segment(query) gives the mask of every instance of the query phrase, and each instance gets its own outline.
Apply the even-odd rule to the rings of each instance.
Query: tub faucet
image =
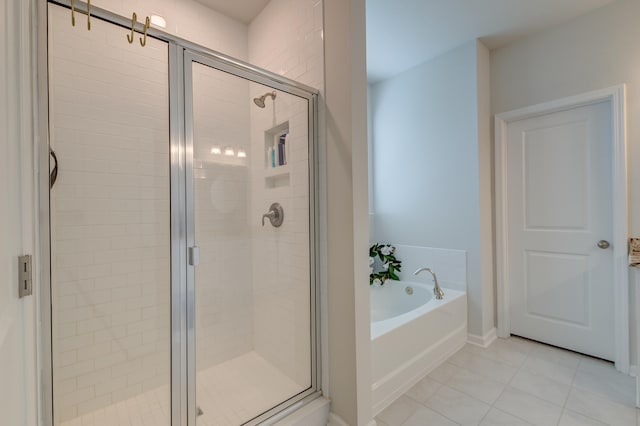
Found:
[[[417,275],[424,271],[428,272],[432,275],[434,283],[434,289],[433,291],[436,298],[436,299],[440,300],[444,298],[444,293],[442,289],[440,287],[437,280],[436,274],[429,268],[420,268],[414,272],[414,275]]]

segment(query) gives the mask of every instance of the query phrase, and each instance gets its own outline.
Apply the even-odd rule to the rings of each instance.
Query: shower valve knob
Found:
[[[266,225],[265,224],[265,218],[268,218],[272,226],[279,227],[283,224],[284,214],[282,206],[278,202],[271,204],[270,208],[268,212],[262,215],[262,226]]]

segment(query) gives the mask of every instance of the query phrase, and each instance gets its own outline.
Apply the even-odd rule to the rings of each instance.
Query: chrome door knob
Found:
[[[597,244],[597,246],[601,249],[606,249],[610,247],[610,243],[608,241],[604,240],[600,240]]]

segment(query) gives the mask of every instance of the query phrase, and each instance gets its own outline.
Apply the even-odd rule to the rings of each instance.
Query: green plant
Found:
[[[395,246],[388,244],[375,244],[369,248],[370,283],[370,285],[383,285],[385,281],[389,279],[394,280],[400,280],[396,273],[401,271],[401,261],[395,257]],[[374,272],[375,258],[379,258],[381,264],[382,270],[378,272]]]

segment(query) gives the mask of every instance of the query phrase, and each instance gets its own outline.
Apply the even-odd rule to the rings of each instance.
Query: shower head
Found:
[[[256,105],[261,108],[265,108],[265,101],[266,97],[271,97],[274,101],[276,97],[276,91],[272,91],[274,92],[267,93],[253,100]]]

